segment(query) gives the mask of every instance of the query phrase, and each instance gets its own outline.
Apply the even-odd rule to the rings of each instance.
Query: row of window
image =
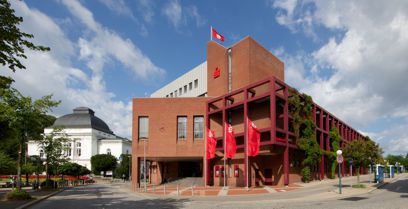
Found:
[[[187,88],[188,86],[188,90],[191,91],[193,87],[193,82],[191,82],[187,85],[189,86],[185,85],[183,86],[185,87],[180,87],[179,89],[174,91],[175,92],[171,92],[171,93],[166,95],[166,97],[177,97],[187,93]],[[195,79],[194,82],[194,88],[198,88],[198,79]]]
[[[193,132],[194,139],[203,139],[204,135],[204,117],[202,116],[194,116],[193,118],[194,134]],[[177,138],[180,140],[185,140],[187,137],[187,126],[188,120],[187,116],[178,116],[177,119]],[[139,128],[138,126],[139,139],[148,139],[149,122],[149,118],[146,116],[142,116],[140,117],[139,118]]]
[[[64,157],[71,157],[72,155],[72,143],[70,142],[63,144],[63,149],[62,153]],[[81,156],[81,142],[76,142],[75,152],[75,156]],[[45,156],[44,150],[40,149],[39,152],[39,154],[40,158],[44,158]]]

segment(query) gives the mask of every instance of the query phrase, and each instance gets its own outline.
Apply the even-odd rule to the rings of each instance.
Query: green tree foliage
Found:
[[[68,162],[61,164],[58,169],[60,174],[66,175],[75,176],[78,178],[80,176],[90,174],[90,171],[84,166],[80,165],[76,163]]]
[[[311,97],[305,94],[300,94],[296,89],[290,89],[290,96],[288,99],[289,112],[292,117],[292,124],[294,133],[298,140],[297,143],[300,149],[305,150],[305,158],[302,163],[305,172],[301,173],[310,173],[312,169],[316,170],[321,158],[322,152],[319,145],[316,140],[315,128],[315,124],[313,123],[312,116],[313,101]],[[307,179],[304,175],[302,179]]]
[[[6,66],[13,71],[17,69],[25,69],[25,66],[20,62],[19,58],[27,58],[24,53],[25,47],[32,50],[43,51],[49,51],[50,48],[33,44],[28,40],[33,38],[34,36],[31,34],[26,33],[20,30],[19,25],[23,21],[23,17],[19,17],[14,14],[15,12],[11,7],[10,3],[6,0],[0,0],[0,65]]]
[[[337,156],[336,151],[340,149],[340,146],[341,138],[337,128],[336,127],[332,127],[329,134],[330,137],[332,148],[327,154],[328,157],[331,162],[331,178],[335,178],[335,171],[338,163],[337,162],[336,158]]]
[[[4,152],[0,151],[0,174],[6,174],[4,175],[15,174],[16,172],[16,162],[12,159],[6,154]]]
[[[364,140],[355,140],[347,144],[343,151],[345,157],[349,159],[353,159],[353,164],[356,168],[357,174],[357,181],[358,185],[360,182],[359,177],[360,175],[359,170],[360,172],[360,167],[368,167],[369,164],[373,163],[373,164],[378,162],[382,160],[382,151],[378,144],[377,144],[369,138],[368,137]]]
[[[99,154],[91,157],[91,162],[92,170],[94,174],[99,174],[104,171],[104,175],[106,175],[106,171],[111,171],[115,170],[117,163],[117,159],[113,156],[109,154]]]
[[[127,180],[129,177],[129,172],[131,164],[131,155],[129,154],[121,154],[121,158],[120,156],[121,161],[119,165],[116,169],[115,172],[115,176],[118,178],[122,178],[124,175]]]
[[[69,139],[64,132],[62,128],[54,128],[54,129],[51,133],[46,135],[42,135],[41,139],[37,140],[39,145],[39,149],[43,150],[45,155],[45,164],[46,168],[47,178],[48,180],[48,174],[52,171],[55,175],[56,173],[57,167],[62,163],[66,162],[66,159],[62,157],[65,150],[66,152],[66,146],[64,146],[69,140]]]

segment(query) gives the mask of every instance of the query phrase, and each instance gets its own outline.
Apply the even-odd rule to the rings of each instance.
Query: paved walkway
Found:
[[[322,194],[328,197],[332,196],[335,197],[339,192],[338,185],[339,179],[326,179],[321,181],[315,181],[308,183],[294,183],[284,187],[272,186],[257,187],[248,189],[241,187],[209,187],[211,186],[204,187],[194,186],[182,188],[177,188],[177,186],[163,186],[165,185],[155,186],[149,185],[147,188],[147,192],[144,192],[144,188],[138,188],[136,192],[147,196],[156,197],[169,197],[173,196],[188,197],[205,197],[228,196],[257,195],[267,195],[273,193],[298,193],[313,198],[313,196],[320,197]],[[360,176],[360,184],[363,184],[365,188],[354,188],[351,186],[357,184],[357,176],[347,177],[342,177],[342,193],[345,195],[351,195],[369,192],[381,185],[369,180],[374,179],[374,176],[369,174]],[[394,176],[396,178],[385,178],[383,183],[386,183],[395,180],[403,174]]]

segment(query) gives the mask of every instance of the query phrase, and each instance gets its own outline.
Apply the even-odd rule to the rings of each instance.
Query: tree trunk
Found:
[[[20,142],[19,147],[18,155],[17,168],[17,177],[18,175],[17,184],[17,188],[21,190],[21,162],[20,164],[21,160],[22,149],[22,145]]]
[[[359,186],[360,182],[360,167],[357,167],[357,183]]]

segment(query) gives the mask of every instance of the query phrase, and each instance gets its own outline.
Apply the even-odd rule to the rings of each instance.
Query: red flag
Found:
[[[207,159],[211,159],[215,157],[216,141],[215,137],[214,136],[214,131],[211,130],[207,128]]]
[[[224,36],[220,34],[213,28],[212,29],[212,36],[217,39],[223,42],[224,42]]]
[[[235,139],[233,127],[229,124],[226,124],[226,132],[225,130],[226,136],[225,153],[227,158],[232,158],[235,156],[236,152],[236,139]]]
[[[258,155],[259,151],[260,143],[260,133],[259,131],[253,122],[248,118],[247,120],[248,122],[247,126],[248,130],[248,152],[248,156],[254,156]]]

